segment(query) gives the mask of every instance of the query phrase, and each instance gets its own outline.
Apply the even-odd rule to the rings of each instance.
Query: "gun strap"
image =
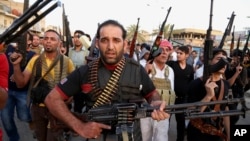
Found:
[[[90,68],[90,82],[92,85],[94,89],[93,92],[94,93],[98,96],[97,99],[94,104],[92,108],[95,108],[101,105],[103,105],[109,103],[114,95],[116,94],[118,87],[118,82],[122,71],[125,65],[125,58],[123,58],[118,65],[112,74],[105,87],[102,91],[98,88],[96,88],[96,84],[98,75],[98,69],[97,71],[98,65],[98,64],[100,61],[100,59],[94,62]]]
[[[218,98],[218,100],[222,100],[224,92],[224,82],[221,78],[221,85],[220,92]],[[214,109],[216,112],[220,111],[220,104],[216,104],[214,108]],[[215,95],[212,99],[214,100],[212,101],[216,101],[217,100]]]

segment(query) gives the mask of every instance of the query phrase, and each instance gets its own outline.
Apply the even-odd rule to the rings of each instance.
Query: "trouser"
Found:
[[[5,130],[7,135],[8,135],[9,141],[18,141],[20,140],[20,136],[19,136],[17,127],[16,126],[14,118],[15,112],[16,109],[17,118],[22,121],[29,122],[31,121],[30,109],[29,108],[27,105],[26,98],[27,100],[27,91],[16,91],[9,89],[8,92],[8,97],[7,102],[5,107],[1,112],[1,119],[3,124],[4,130]]]
[[[175,114],[176,121],[177,133],[177,140],[175,141],[184,141],[185,133],[186,126],[185,121],[185,117],[184,113],[178,113],[180,114]],[[175,104],[183,104],[185,102],[184,98],[180,98],[180,97],[176,99]]]
[[[167,119],[159,121],[154,120],[150,117],[148,118],[143,118],[139,121],[141,121],[141,127],[142,137],[143,141],[168,141],[168,135],[169,123],[169,119]]]
[[[38,141],[61,141],[63,136],[63,130],[53,131],[49,128],[48,111],[48,109],[42,104],[43,105],[36,104],[32,104],[31,110],[32,114],[32,117],[34,125],[34,130]]]

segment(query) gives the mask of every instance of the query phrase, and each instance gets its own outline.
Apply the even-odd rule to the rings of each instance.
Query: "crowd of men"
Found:
[[[38,141],[64,141],[69,137],[80,136],[85,139],[120,140],[126,138],[137,141],[168,141],[169,122],[172,115],[164,110],[166,106],[176,104],[225,100],[230,97],[241,98],[250,87],[248,79],[250,75],[249,54],[235,49],[231,56],[221,49],[213,47],[213,57],[209,65],[210,75],[207,80],[203,80],[203,67],[204,59],[202,51],[197,57],[197,51],[193,50],[191,45],[174,46],[166,39],[161,40],[159,46],[161,52],[151,60],[148,60],[152,47],[146,43],[137,43],[130,59],[131,47],[130,42],[126,40],[127,33],[122,24],[114,20],[107,20],[98,26],[96,37],[92,40],[90,36],[81,30],[76,30],[72,38],[74,47],[64,47],[59,33],[54,30],[47,30],[42,38],[35,34],[27,34],[27,42],[25,64],[21,63],[24,57],[20,52],[16,52],[18,44],[1,45],[0,51],[1,63],[0,83],[1,119],[5,130],[10,141],[20,141],[20,136],[14,120],[15,112],[20,120],[28,123]],[[177,129],[176,141],[184,141],[186,135],[188,141],[212,141],[230,140],[230,128],[238,122],[239,116],[232,116],[205,118],[197,118],[186,121],[184,112],[175,114]],[[126,129],[116,125],[92,121],[83,121],[77,117],[75,113],[86,113],[92,109],[104,106],[111,106],[118,103],[129,103],[135,100],[138,106],[145,104],[156,108],[151,112],[150,116],[135,120],[131,123],[127,121],[118,125],[126,125]],[[233,104],[220,104],[200,107],[199,112],[225,111],[237,109],[238,103]],[[64,123],[62,127],[56,123]],[[117,129],[122,129],[120,134]],[[125,138],[124,132],[128,134]],[[232,89],[232,94],[228,91]]]

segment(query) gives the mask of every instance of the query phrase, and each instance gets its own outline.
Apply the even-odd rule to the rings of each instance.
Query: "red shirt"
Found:
[[[8,78],[9,70],[8,61],[6,55],[4,53],[0,53],[0,87],[7,89],[8,87]]]

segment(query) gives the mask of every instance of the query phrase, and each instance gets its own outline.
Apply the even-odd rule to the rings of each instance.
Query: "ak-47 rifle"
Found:
[[[203,80],[205,83],[208,78],[210,74],[209,73],[209,65],[212,58],[213,41],[211,38],[212,26],[213,6],[213,0],[211,0],[210,14],[209,27],[207,30],[206,39],[205,38],[204,53],[204,65],[203,76]]]
[[[88,63],[89,63],[94,60],[98,58],[99,56],[99,50],[96,46],[95,44],[96,42],[96,34],[92,40],[89,51],[89,55],[85,57],[87,58],[85,58],[87,62]],[[100,24],[101,23],[98,23],[98,28]]]
[[[65,11],[64,4],[62,4],[63,11],[62,13],[63,31],[63,35],[64,47],[66,47],[66,51],[65,55],[69,56],[68,55],[70,46],[71,47],[73,47],[73,43],[72,39],[71,32],[69,25],[68,17],[66,16]]]
[[[53,10],[59,6],[61,5],[60,1],[57,2],[52,5],[46,10],[43,12],[38,12],[42,9],[52,1],[54,0],[37,0],[34,4],[27,9],[19,18],[15,19],[13,23],[0,35],[0,43],[3,44],[7,45],[12,42],[16,40],[31,27],[43,18]],[[20,46],[20,49],[19,46],[17,51],[18,51],[23,55],[25,56],[26,52],[26,46]]]
[[[243,56],[241,57],[243,57],[248,53],[250,53],[246,51],[250,51],[248,49],[248,44],[250,36],[250,31],[249,29],[248,34],[243,50]]]
[[[159,48],[162,37],[164,30],[165,25],[170,12],[171,10],[171,6],[168,10],[168,12],[161,26],[159,33],[156,38],[150,51],[149,57],[148,60],[148,62],[149,60],[152,65],[154,58],[160,55],[162,50],[160,49],[162,48]]]
[[[139,22],[140,18],[136,19],[138,20],[137,23],[133,38],[131,42],[130,49],[129,58],[133,58],[134,52],[135,52],[135,48],[137,37],[139,26]]]
[[[236,52],[235,51],[236,55],[237,56],[238,56],[240,44],[241,36],[240,34],[237,41]]]
[[[229,22],[226,28],[220,43],[218,47],[220,49],[222,49],[223,48],[226,37],[226,36],[230,35],[231,29],[234,21],[235,15],[233,11],[229,20]]]
[[[170,31],[168,39],[169,43],[171,40],[171,38],[174,27],[174,24],[173,24],[170,29]]]
[[[231,36],[232,34],[232,37],[230,47],[230,56],[231,58],[233,54],[234,44],[234,36],[235,26],[233,26],[233,30]]]

